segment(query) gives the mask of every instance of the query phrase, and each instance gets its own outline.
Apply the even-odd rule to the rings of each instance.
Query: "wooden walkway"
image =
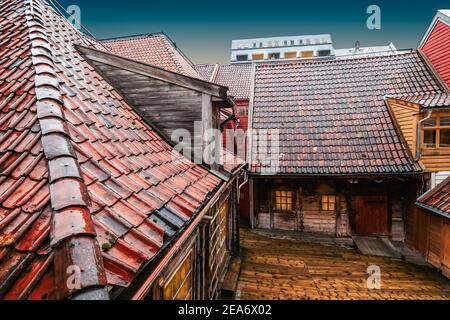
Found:
[[[398,260],[380,257],[370,257],[361,255],[354,250],[335,246],[329,246],[282,239],[271,239],[243,228],[242,233],[242,267],[237,289],[237,299],[248,300],[274,300],[281,299],[285,300],[350,299],[367,300],[378,299],[431,299],[450,300],[450,282],[433,270],[417,266]],[[372,265],[378,265],[381,270],[381,290],[368,290],[367,285],[367,268]]]

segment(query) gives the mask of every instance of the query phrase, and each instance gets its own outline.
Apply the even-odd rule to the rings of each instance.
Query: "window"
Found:
[[[164,300],[193,300],[192,292],[193,294],[193,252],[191,252],[185,259],[177,270],[166,284],[164,288]]]
[[[293,211],[294,207],[294,195],[293,191],[276,191],[275,193],[275,197],[274,210],[277,211]]]
[[[291,40],[290,43],[292,46],[295,45],[295,41],[293,40]]]
[[[309,58],[314,56],[314,51],[302,51],[300,54],[302,58]]]
[[[242,117],[244,116],[248,116],[248,108],[244,106],[239,106],[238,109],[238,116]]]
[[[259,45],[260,48],[264,47],[263,46],[263,42],[260,42]]]
[[[237,58],[236,56],[237,61],[248,61],[248,55],[237,55]]]
[[[297,53],[295,52],[285,52],[284,57],[286,59],[293,59],[297,57]]]
[[[268,59],[271,60],[276,59],[280,59],[280,53],[269,53],[268,55]]]
[[[252,60],[264,60],[264,54],[262,53],[254,53],[256,54],[252,54]]]
[[[257,47],[257,43],[255,43],[257,42],[253,43],[253,48],[256,48]]]
[[[303,45],[303,40],[299,40],[299,44],[302,45]]]
[[[318,56],[321,57],[326,56],[330,56],[331,54],[331,50],[319,50],[318,52]]]
[[[288,45],[288,41],[285,40],[284,43],[285,47],[286,46]]]
[[[436,149],[445,148],[450,148],[450,115],[437,115],[423,122],[423,144],[425,148],[432,148]]]
[[[322,198],[321,202],[322,210],[325,211],[335,211],[336,209],[336,201],[337,197],[334,195],[323,195]]]

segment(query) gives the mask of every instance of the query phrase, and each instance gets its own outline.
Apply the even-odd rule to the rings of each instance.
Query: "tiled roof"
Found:
[[[104,46],[108,48],[113,53],[120,56],[152,65],[174,72],[197,78],[203,79],[197,72],[193,65],[183,53],[179,49],[175,47],[171,40],[164,34],[151,34],[149,35],[135,36],[102,41],[103,46],[98,46],[98,49],[105,50]]]
[[[201,65],[196,66],[196,70],[204,77],[204,79],[229,88],[229,94],[237,100],[249,100],[252,82],[252,64],[237,64],[235,65]],[[214,70],[216,74],[213,74]]]
[[[303,62],[284,64],[265,64],[256,66],[253,129],[278,129],[280,136],[280,159],[277,174],[384,174],[414,172],[420,170],[413,161],[398,136],[384,100],[384,96],[428,92],[441,92],[441,87],[416,52],[389,56],[333,61]],[[257,150],[252,150],[252,171],[259,174],[270,167]]]
[[[429,108],[450,107],[450,93],[446,92],[441,92],[439,93],[433,93],[411,94],[407,95],[391,96],[394,98],[413,103],[418,104],[425,108]]]
[[[202,64],[200,65],[195,65],[195,69],[197,72],[204,80],[209,81],[210,81],[212,77],[214,72],[217,65],[213,64]]]
[[[423,196],[419,198],[417,204],[422,207],[444,216],[450,219],[450,176],[447,179]]]
[[[9,0],[0,2],[0,265],[0,299],[43,299],[66,298],[84,289],[102,286],[128,286],[146,262],[150,261],[203,206],[222,181],[202,168],[186,160],[157,135],[133,110],[124,100],[81,56],[73,47],[81,38],[79,33],[62,17],[40,0]],[[68,288],[64,285],[71,265],[81,266],[81,288]]]

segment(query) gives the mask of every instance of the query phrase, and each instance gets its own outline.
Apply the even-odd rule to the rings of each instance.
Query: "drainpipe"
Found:
[[[418,122],[417,127],[417,132],[416,151],[416,157],[415,161],[419,161],[420,160],[421,150],[422,132],[421,128],[423,123],[431,118],[432,114],[432,110],[429,110],[427,116],[423,119]]]
[[[228,97],[227,102],[231,105],[232,111],[232,115],[229,117],[224,121],[220,124],[220,130],[222,131],[225,125],[229,122],[234,119],[236,119],[236,105],[233,99],[229,98]]]

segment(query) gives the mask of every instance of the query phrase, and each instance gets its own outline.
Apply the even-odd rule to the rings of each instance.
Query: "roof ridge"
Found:
[[[174,42],[164,33],[162,33],[161,36],[164,40],[164,43],[168,51],[177,67],[179,73],[191,76],[187,69],[186,71],[183,66],[179,60],[176,55],[179,54],[189,65],[192,69],[192,70],[198,78],[202,79],[202,78],[197,72],[195,69],[195,66],[190,60],[179,48],[175,46]]]
[[[36,107],[42,135],[41,140],[48,166],[50,195],[53,213],[52,217],[51,244],[55,251],[55,273],[57,289],[56,294],[58,298],[65,299],[72,296],[76,296],[82,291],[96,287],[103,291],[96,292],[100,298],[108,299],[106,274],[99,246],[96,237],[95,227],[91,217],[88,204],[90,200],[73,147],[63,110],[64,104],[51,50],[50,42],[46,33],[46,12],[50,8],[41,0],[24,0],[26,10],[25,14],[30,38],[32,63],[36,73],[35,77]],[[77,252],[81,250],[85,255],[84,261],[77,261]],[[72,287],[74,267],[77,285]],[[95,261],[95,266],[86,264]]]
[[[278,66],[301,65],[320,64],[343,63],[348,63],[349,61],[362,60],[367,60],[384,59],[396,57],[400,56],[413,55],[418,55],[417,51],[413,50],[409,52],[401,52],[394,54],[385,55],[379,56],[366,56],[356,57],[349,59],[320,59],[298,60],[282,61],[274,63],[273,62],[255,63],[258,67],[271,67]]]
[[[150,37],[163,36],[165,35],[165,33],[161,31],[160,32],[152,33],[146,33],[133,35],[121,36],[109,38],[99,39],[100,42],[107,42],[105,43],[111,42],[115,42],[131,40],[138,39],[142,39]]]

